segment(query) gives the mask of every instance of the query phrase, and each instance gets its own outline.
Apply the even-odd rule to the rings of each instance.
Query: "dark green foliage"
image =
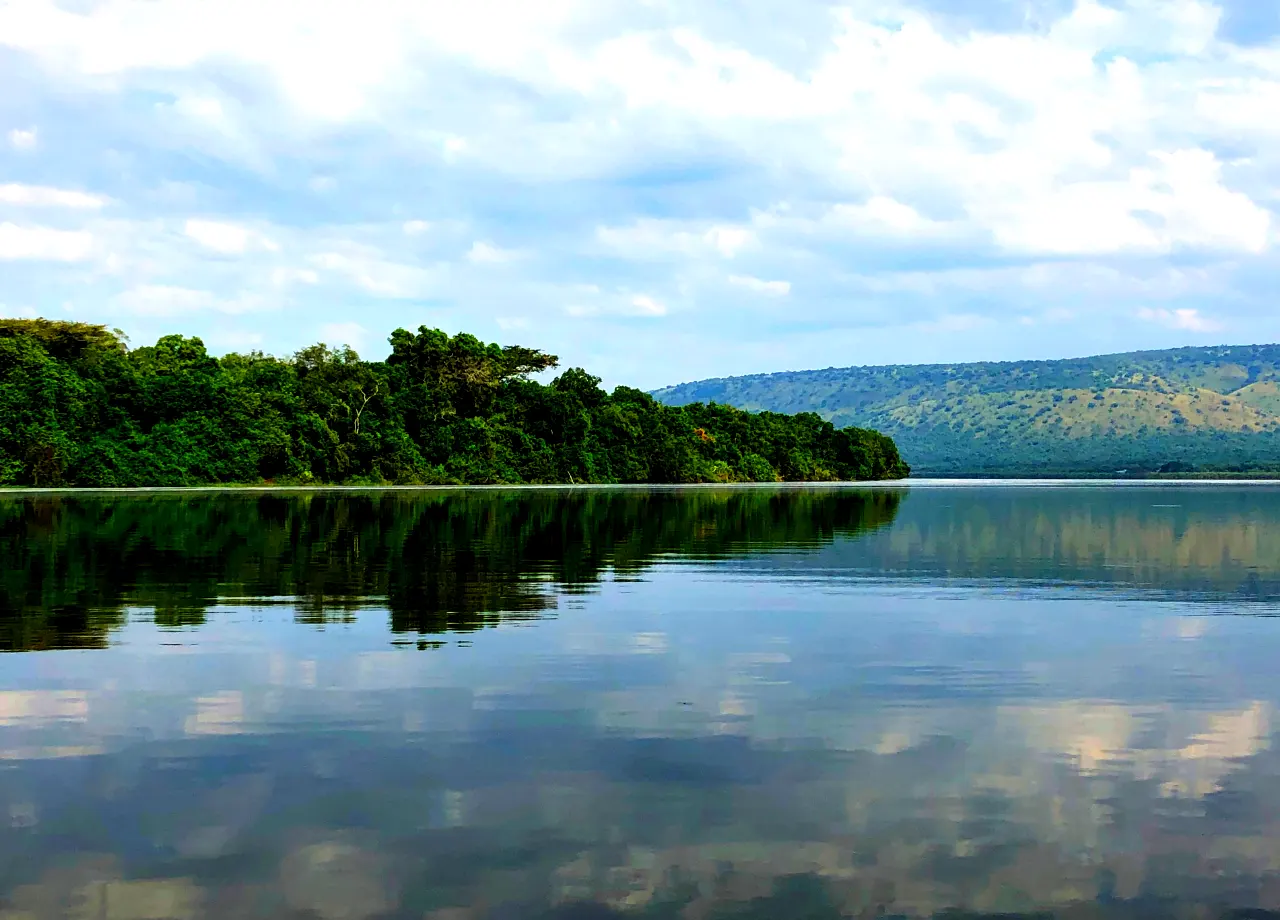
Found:
[[[228,598],[289,599],[302,622],[321,624],[367,606],[390,610],[392,630],[410,633],[474,630],[507,617],[537,617],[556,605],[556,593],[589,591],[607,570],[630,578],[672,553],[699,559],[724,558],[786,546],[827,544],[838,535],[862,534],[892,522],[902,500],[900,491],[777,487],[770,488],[429,490],[149,493],[128,498],[88,494],[17,494],[0,500],[0,651],[104,646],[111,630],[125,624],[127,608],[153,608],[156,625],[168,628],[199,625],[208,610]]]
[[[129,350],[121,338],[102,327],[37,320],[0,321],[0,485],[104,487],[276,482],[366,484],[670,483],[903,478],[909,471],[890,440],[871,430],[839,429],[815,415],[752,415],[720,405],[667,406],[627,386],[606,394],[596,376],[571,368],[546,386],[528,376],[555,366],[556,357],[528,347],[488,345],[465,333],[451,337],[437,329],[397,330],[390,337],[392,352],[385,362],[364,362],[351,348],[308,347],[285,361],[258,353],[213,358],[199,339],[168,335],[152,346]]]

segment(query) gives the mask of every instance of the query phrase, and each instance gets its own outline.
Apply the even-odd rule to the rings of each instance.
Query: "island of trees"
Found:
[[[751,413],[712,403],[669,406],[630,386],[602,391],[599,378],[573,367],[544,385],[530,377],[558,366],[556,357],[533,348],[487,344],[470,335],[420,327],[416,334],[399,328],[390,335],[391,354],[383,361],[363,361],[351,348],[317,344],[284,359],[256,352],[212,357],[199,338],[169,335],[150,346],[130,348],[122,334],[97,325],[39,320],[0,320],[0,486],[69,487],[180,486],[216,484],[357,484],[675,483],[870,480],[903,478],[910,472],[890,437],[857,427],[839,429],[815,414]]]

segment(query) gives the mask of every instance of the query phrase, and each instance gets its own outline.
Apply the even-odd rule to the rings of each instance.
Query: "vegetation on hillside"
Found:
[[[709,380],[666,388],[653,394],[667,405],[712,401],[753,411],[814,412],[838,425],[867,425],[892,436],[918,473],[1042,473],[1191,471],[1197,469],[1246,472],[1280,470],[1280,345],[1187,348],[1054,361],[846,368]]]
[[[546,385],[529,378],[556,365],[557,357],[532,348],[491,344],[426,328],[392,333],[386,361],[364,361],[351,349],[314,345],[285,360],[257,352],[213,358],[199,338],[166,335],[154,345],[130,349],[121,336],[100,326],[39,320],[0,320],[0,485],[109,487],[278,482],[367,484],[658,483],[861,480],[904,477],[909,472],[891,440],[873,431],[837,427],[813,414],[751,414],[719,405],[668,407],[632,387],[602,391],[599,378],[573,367]]]

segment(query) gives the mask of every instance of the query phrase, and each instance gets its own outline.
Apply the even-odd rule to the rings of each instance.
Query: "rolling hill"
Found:
[[[1192,347],[1061,360],[835,368],[704,380],[660,389],[652,394],[665,403],[717,402],[749,410],[812,411],[840,426],[872,427],[892,436],[916,474],[1034,474],[1188,472],[1197,471],[1280,472],[1280,345]]]

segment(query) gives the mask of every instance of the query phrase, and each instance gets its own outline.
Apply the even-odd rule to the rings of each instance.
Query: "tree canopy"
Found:
[[[488,344],[466,333],[450,336],[438,329],[394,330],[386,361],[364,361],[352,348],[316,344],[283,359],[256,352],[213,357],[199,338],[168,334],[149,346],[130,348],[121,334],[101,326],[40,320],[0,320],[0,485],[97,487],[275,483],[391,484],[657,483],[900,479],[909,472],[891,439],[865,428],[838,428],[814,414],[749,413],[714,403],[670,407],[633,388],[600,389],[600,378],[573,367],[546,384],[530,378],[557,365],[557,357],[530,347]]]

